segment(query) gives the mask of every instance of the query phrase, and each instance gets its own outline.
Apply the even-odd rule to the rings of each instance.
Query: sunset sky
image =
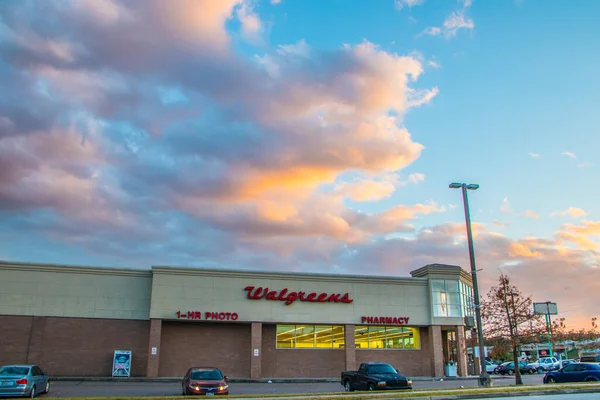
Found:
[[[481,291],[485,295],[503,271],[522,292],[537,302],[555,301],[569,328],[589,327],[600,300],[600,201],[598,152],[600,148],[600,1],[519,0],[127,0],[1,0],[0,5],[0,260],[137,268],[155,265],[402,276],[428,263],[447,263],[469,268],[461,192],[447,188],[452,181],[480,184],[480,190],[469,192]]]

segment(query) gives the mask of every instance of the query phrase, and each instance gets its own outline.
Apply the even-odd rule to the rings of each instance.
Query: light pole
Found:
[[[478,337],[480,357],[480,367],[481,371],[480,376],[484,385],[489,385],[489,376],[486,371],[485,366],[485,351],[481,317],[480,300],[475,259],[471,225],[467,190],[477,190],[480,186],[477,184],[455,183],[451,183],[448,188],[457,189],[462,189],[467,235],[470,260],[471,272],[473,282],[474,298],[474,304]]]

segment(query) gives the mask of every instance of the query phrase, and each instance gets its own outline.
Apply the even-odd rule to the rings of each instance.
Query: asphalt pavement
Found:
[[[106,382],[85,380],[75,381],[60,381],[52,381],[50,393],[45,397],[59,397],[63,398],[85,396],[103,397],[108,396],[170,396],[181,395],[181,384],[177,382],[125,381],[110,381]],[[313,393],[342,392],[344,387],[338,382],[315,382],[311,383],[230,383],[230,394],[252,394]],[[413,381],[413,388],[418,389],[441,389],[478,387],[477,379],[473,377],[469,379],[421,379]],[[502,377],[493,375],[493,386],[507,386],[515,384],[515,377]],[[523,375],[525,385],[541,385],[543,375]]]

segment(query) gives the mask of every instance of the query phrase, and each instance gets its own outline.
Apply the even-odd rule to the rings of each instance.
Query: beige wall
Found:
[[[27,315],[102,318],[131,319],[145,320],[149,318],[149,309],[152,280],[151,271],[98,268],[70,267],[65,266],[17,264],[0,263],[0,315]]]
[[[387,278],[293,274],[282,274],[258,272],[222,271],[191,269],[161,268],[154,267],[150,318],[176,319],[176,311],[201,311],[204,319],[204,312],[235,312],[239,314],[238,322],[245,321],[343,324],[361,324],[361,316],[409,317],[409,325],[428,325],[431,321],[427,280],[410,278]],[[284,288],[294,291],[337,293],[348,293],[353,302],[349,304],[341,303],[314,303],[297,301],[287,306],[284,301],[260,300],[248,300],[245,286],[265,287],[279,291]]]

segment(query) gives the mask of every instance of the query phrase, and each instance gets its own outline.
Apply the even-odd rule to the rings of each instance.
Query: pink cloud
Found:
[[[585,216],[588,215],[586,211],[580,208],[576,207],[570,207],[563,211],[556,211],[551,213],[550,215],[553,216],[559,216],[557,215],[564,216],[569,215],[574,218]]]
[[[540,216],[540,215],[530,210],[526,210],[523,215],[528,218],[534,219],[538,219]]]

